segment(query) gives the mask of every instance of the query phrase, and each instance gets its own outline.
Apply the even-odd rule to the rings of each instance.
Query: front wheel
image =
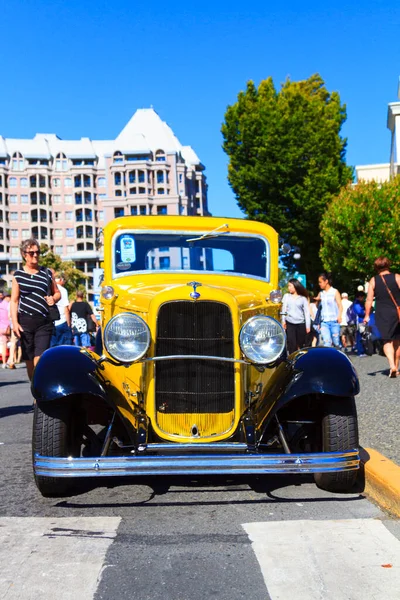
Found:
[[[339,452],[354,449],[359,447],[357,416],[354,398],[333,398],[328,400],[324,415],[322,421],[322,452]],[[315,473],[314,478],[317,486],[327,491],[334,492],[350,492],[355,484],[357,477],[357,471],[342,471],[344,472],[322,473]]]
[[[76,440],[73,423],[73,412],[70,403],[49,403],[45,409],[45,413],[36,403],[34,412],[32,446],[33,456],[37,454],[50,457],[65,457],[71,455],[76,455],[79,450],[79,445]],[[66,494],[72,488],[72,483],[71,479],[39,476],[35,474],[35,481],[38,488],[43,496],[58,496]]]

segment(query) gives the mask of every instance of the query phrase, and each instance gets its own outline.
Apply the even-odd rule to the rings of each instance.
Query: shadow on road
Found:
[[[25,384],[27,383],[26,380],[18,380],[16,381],[1,381],[0,383],[0,387],[10,386],[12,385]]]
[[[387,377],[389,374],[389,369],[382,369],[384,370],[380,370],[372,372],[367,373],[368,377],[369,376],[375,377],[377,375],[382,375]]]
[[[78,485],[70,495],[79,496],[99,487],[106,487],[111,490],[129,484],[149,487],[149,497],[144,500],[137,502],[114,501],[107,503],[76,503],[72,500],[65,500],[58,502],[54,506],[70,509],[84,509],[147,506],[152,508],[163,507],[196,506],[251,505],[255,504],[288,503],[351,502],[363,500],[364,476],[360,469],[359,479],[351,492],[344,494],[334,494],[321,497],[319,493],[312,497],[307,496],[303,497],[285,495],[285,488],[313,483],[313,477],[306,475],[299,476],[231,477],[199,477],[195,479],[187,477],[158,477],[156,481],[152,481],[147,478],[136,478],[132,481],[125,478],[121,481],[103,481],[103,486],[99,486],[98,482],[80,481]],[[250,499],[226,498],[227,494],[236,494],[247,491],[243,486],[247,486],[260,497]],[[202,500],[200,495],[218,493],[224,494],[224,499]],[[173,494],[193,495],[195,493],[196,499],[173,501]],[[172,500],[166,499],[157,503],[157,497],[168,495]]]
[[[21,405],[17,406],[12,406],[1,408],[0,409],[0,418],[2,418],[9,417],[14,415],[21,414],[33,413],[33,406],[31,405]]]

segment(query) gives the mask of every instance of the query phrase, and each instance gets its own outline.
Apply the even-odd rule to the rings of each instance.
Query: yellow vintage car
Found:
[[[202,217],[147,216],[117,218],[106,226],[104,233],[104,278],[101,296],[102,323],[94,351],[64,345],[45,351],[34,373],[31,389],[36,400],[33,430],[33,464],[36,484],[43,495],[66,494],[79,478],[170,475],[175,476],[313,473],[318,486],[335,492],[352,488],[359,466],[357,420],[354,397],[360,391],[357,376],[347,356],[332,348],[305,348],[287,357],[285,333],[280,322],[282,293],[278,290],[278,234],[270,226],[249,220]]]

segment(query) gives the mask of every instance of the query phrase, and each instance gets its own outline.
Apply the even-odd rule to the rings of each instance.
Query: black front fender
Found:
[[[107,402],[107,394],[99,377],[98,368],[94,360],[79,348],[72,346],[59,346],[47,350],[40,359],[34,371],[31,387],[32,394],[38,402],[48,402],[58,400],[65,397],[77,394],[87,394],[99,397]]]
[[[264,389],[261,398],[256,402],[255,409],[258,423],[262,423],[289,402],[296,398],[313,394],[326,395],[347,398],[352,397],[359,393],[359,383],[357,374],[350,360],[341,352],[333,348],[318,347],[303,349],[290,356],[285,362],[280,364]]]

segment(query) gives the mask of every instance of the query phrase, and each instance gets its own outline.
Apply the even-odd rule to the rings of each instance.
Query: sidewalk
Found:
[[[396,379],[388,379],[388,364],[386,358],[376,355],[371,357],[359,358],[355,356],[350,357],[357,371],[360,381],[361,390],[356,399],[358,415],[360,442],[361,446],[375,449],[391,460],[400,465],[400,436],[399,432],[400,414],[400,377]]]

